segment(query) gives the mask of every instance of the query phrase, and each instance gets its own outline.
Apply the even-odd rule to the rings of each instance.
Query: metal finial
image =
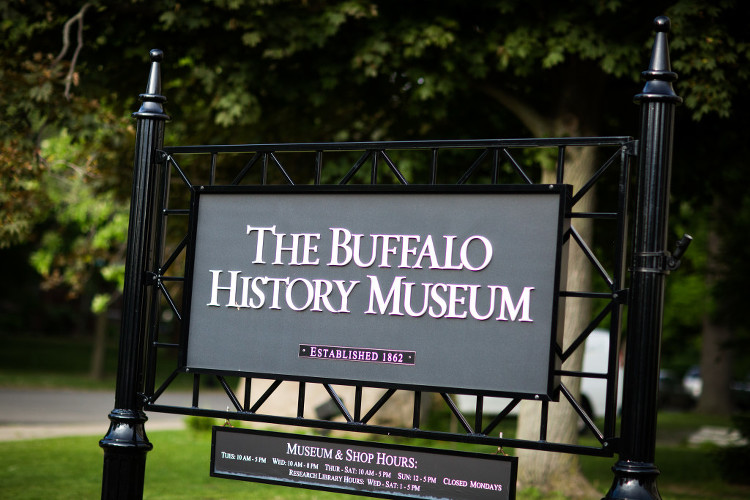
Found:
[[[166,101],[166,97],[161,95],[161,63],[163,59],[163,51],[156,49],[151,49],[150,54],[151,64],[147,86],[146,93],[139,95],[142,104],[139,110],[132,115],[138,118],[144,118],[167,119],[171,118],[164,112],[162,104]]]
[[[654,19],[653,24],[654,22],[655,31],[668,33],[671,29],[671,21],[668,17],[664,16],[659,16]]]
[[[151,61],[160,62],[163,60],[163,51],[159,49],[152,49],[149,54],[150,54]]]
[[[652,50],[652,54],[648,70],[642,72],[642,77],[646,82],[641,93],[635,96],[635,101],[640,102],[645,99],[649,100],[668,101],[681,103],[683,99],[675,93],[671,83],[679,77],[671,69],[668,41],[668,36],[671,26],[671,20],[665,16],[660,16],[654,19],[654,26],[656,33]]]
[[[163,51],[156,49],[152,49],[150,52],[151,67],[149,77],[146,94],[157,95],[161,94],[161,73],[160,66],[163,59]]]

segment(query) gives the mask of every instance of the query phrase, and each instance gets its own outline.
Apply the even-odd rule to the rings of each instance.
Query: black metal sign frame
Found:
[[[135,113],[137,128],[116,391],[109,430],[99,444],[104,450],[102,499],[138,498],[142,497],[146,454],[152,447],[145,433],[146,411],[152,411],[489,445],[601,456],[620,454],[608,498],[659,498],[656,481],[659,471],[654,462],[659,358],[665,277],[672,268],[672,255],[666,250],[668,206],[675,107],[683,101],[671,87],[677,76],[671,69],[668,46],[669,18],[659,17],[654,21],[656,34],[642,92],[635,97],[641,111],[640,140],[628,136],[531,139],[179,146],[164,147],[165,97],[161,95],[161,50],[151,50],[151,69],[141,108]],[[510,439],[494,435],[498,425],[521,400],[515,398],[498,414],[485,415],[482,394],[477,399],[473,423],[459,410],[449,393],[439,393],[463,431],[429,430],[421,419],[422,391],[414,390],[413,423],[402,427],[375,425],[370,421],[397,390],[391,386],[369,410],[363,407],[363,385],[353,384],[354,400],[346,403],[331,384],[323,384],[342,422],[306,415],[306,381],[298,381],[296,417],[263,412],[264,404],[285,380],[278,378],[254,401],[248,389],[240,399],[223,375],[214,376],[227,395],[228,411],[201,406],[201,376],[174,360],[182,345],[174,335],[184,318],[179,298],[184,291],[189,196],[179,195],[201,185],[329,184],[535,184],[542,174],[528,150],[546,149],[556,153],[556,184],[566,183],[566,151],[575,148],[596,148],[606,159],[572,196],[569,213],[572,223],[564,238],[584,254],[600,281],[592,290],[560,290],[561,297],[595,301],[595,318],[580,332],[573,332],[570,345],[554,345],[562,363],[582,347],[592,330],[609,319],[610,330],[607,373],[589,373],[560,369],[554,375],[607,380],[606,413],[600,430],[565,383],[559,384],[560,402],[539,401],[540,425],[538,439]],[[598,443],[595,447],[548,441],[549,404],[569,404]],[[610,258],[601,260],[585,237],[575,229],[576,218],[614,224]],[[618,349],[624,306],[628,306],[628,335],[621,428],[618,435],[616,402]],[[193,378],[193,400],[182,405],[166,405],[160,399],[177,378]],[[615,186],[605,201],[615,202],[612,209],[581,210],[578,204],[595,185]],[[628,198],[632,158],[638,158],[636,203],[632,244],[628,245]],[[326,154],[335,158],[336,171],[345,173],[334,180],[324,167]],[[631,281],[626,285],[625,266],[627,248],[632,250]],[[449,164],[465,166],[456,176],[456,168],[441,169],[446,156]],[[420,165],[421,178],[412,178],[410,165]],[[208,160],[204,168],[188,158]],[[406,169],[395,158],[404,153]],[[613,177],[615,182],[601,183],[602,179]],[[170,373],[163,379],[165,365]]]
[[[603,456],[610,456],[617,451],[617,396],[619,345],[622,311],[628,297],[625,278],[628,202],[631,166],[637,143],[632,137],[594,137],[586,138],[522,139],[356,143],[262,144],[214,146],[172,146],[159,149],[160,194],[154,225],[159,235],[176,230],[185,235],[167,247],[162,237],[154,239],[160,246],[153,255],[157,257],[147,273],[152,314],[147,331],[143,391],[143,410],[369,433]],[[566,183],[566,150],[594,148],[603,156],[591,179],[572,194],[564,215],[571,220],[563,239],[585,255],[595,280],[591,290],[559,289],[560,297],[570,300],[586,300],[596,304],[596,316],[565,346],[555,341],[554,350],[563,363],[583,347],[590,333],[609,320],[608,369],[600,374],[555,368],[555,376],[606,380],[606,411],[603,426],[598,426],[563,381],[559,386],[559,403],[537,399],[541,422],[538,440],[512,439],[496,435],[497,427],[521,401],[519,397],[511,398],[500,412],[484,411],[484,394],[479,394],[473,416],[464,415],[449,392],[437,393],[460,424],[461,433],[427,428],[422,413],[423,390],[409,390],[413,397],[412,425],[404,427],[385,426],[374,423],[380,411],[400,389],[389,385],[373,404],[365,401],[369,386],[355,383],[344,384],[354,390],[353,399],[347,399],[333,383],[322,383],[334,409],[333,415],[311,417],[307,387],[321,382],[289,381],[279,376],[269,380],[270,384],[258,398],[246,389],[242,395],[223,374],[213,372],[195,373],[179,361],[165,380],[158,375],[157,366],[163,366],[170,353],[179,353],[183,340],[174,342],[174,324],[181,325],[186,319],[179,298],[185,290],[186,250],[190,243],[188,223],[190,196],[197,189],[235,189],[240,185],[262,190],[315,189],[362,189],[361,184],[373,184],[372,189],[436,189],[444,163],[455,173],[451,181],[462,189],[485,189],[480,185],[539,185],[531,179],[541,177],[541,168],[531,160],[539,150],[546,150],[557,157],[556,186]],[[570,404],[598,446],[551,442],[547,435],[549,404]],[[283,384],[297,384],[296,416],[276,414],[265,409],[267,402]],[[213,377],[227,394],[228,411],[201,407],[202,377]],[[191,377],[194,395],[188,405],[180,406],[162,404],[161,397],[178,378]],[[601,255],[576,228],[583,219],[612,231],[613,237]],[[595,186],[606,181],[615,188],[599,210],[580,210],[579,204]],[[427,164],[427,179],[410,179],[399,167],[398,156],[419,159]],[[351,164],[334,186],[322,183],[329,162],[339,169]],[[454,171],[456,157],[469,161],[464,173]],[[249,388],[257,377],[246,377],[244,386]],[[162,321],[165,315],[175,318],[168,324]],[[195,177],[203,178],[204,182],[193,182]]]

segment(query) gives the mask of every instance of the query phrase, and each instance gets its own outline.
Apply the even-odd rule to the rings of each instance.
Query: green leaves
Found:
[[[426,24],[419,24],[412,26],[405,30],[402,41],[404,47],[403,52],[405,58],[418,58],[424,55],[425,51],[430,47],[434,47],[438,49],[445,49],[456,42],[456,35],[454,32],[459,25],[454,20],[442,18],[437,18],[434,23]]]
[[[261,114],[258,100],[251,94],[240,89],[242,88],[234,87],[229,90],[227,90],[220,96],[213,103],[216,110],[215,123],[221,126],[228,127],[240,125],[248,125],[257,121]]]
[[[124,270],[122,260],[125,246],[128,222],[127,217],[127,203],[116,198],[114,190],[102,190],[101,174],[96,156],[87,150],[88,143],[74,139],[67,129],[62,129],[59,134],[44,141],[41,153],[48,167],[48,173],[42,180],[40,190],[46,195],[49,205],[54,208],[48,220],[51,224],[31,256],[31,263],[44,279],[44,286],[48,288],[64,286],[72,296],[77,296],[93,283],[98,283],[99,290],[112,290],[108,295],[121,289]],[[94,308],[101,306],[101,296],[95,300]]]
[[[56,61],[63,24],[80,9],[80,2],[65,0],[52,3],[0,1],[0,246],[33,239],[40,247],[34,258],[39,271],[80,294],[83,279],[66,278],[62,270],[69,267],[114,288],[124,239],[133,121],[128,117],[146,80],[149,48],[164,49],[163,79],[168,111],[174,118],[167,127],[167,138],[184,143],[351,139],[356,140],[529,135],[520,123],[545,123],[534,130],[553,130],[548,124],[566,113],[582,124],[586,114],[619,126],[606,101],[638,93],[636,81],[645,68],[652,39],[653,6],[610,0],[586,0],[565,3],[498,0],[477,3],[376,1],[208,0],[187,3],[170,0],[99,2],[86,13],[83,50],[74,73],[78,76],[71,101],[63,98],[64,80],[71,60]],[[695,119],[732,116],[736,100],[750,80],[750,44],[739,1],[668,0],[665,13],[672,18],[672,65],[680,77],[675,86]]]
[[[699,120],[711,112],[726,118],[732,113],[734,96],[743,91],[750,75],[750,44],[746,24],[732,17],[737,16],[735,1],[708,2],[684,0],[673,5],[666,13],[672,18],[673,33],[671,47],[673,51],[673,69],[681,76],[676,85],[677,92],[684,97],[686,106],[692,110],[694,119]]]

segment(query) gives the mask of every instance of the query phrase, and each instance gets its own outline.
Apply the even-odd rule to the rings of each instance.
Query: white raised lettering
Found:
[[[332,248],[331,259],[327,266],[345,266],[352,260],[352,249],[348,246],[351,240],[351,232],[344,228],[330,228],[332,232]],[[344,258],[339,261],[339,249],[343,250],[344,254]],[[341,239],[343,234],[343,242]]]
[[[467,285],[463,285],[449,284],[448,287],[449,294],[448,303],[448,311],[445,317],[448,318],[453,318],[462,319],[467,317],[467,312],[465,311],[461,313],[456,313],[456,305],[458,304],[463,305],[465,302],[465,296],[458,297],[455,290],[460,289],[466,291],[468,287]]]
[[[515,321],[520,310],[521,312],[521,322],[534,322],[529,316],[530,293],[535,287],[524,287],[523,291],[516,305],[513,305],[509,290],[506,286],[497,286],[502,291],[501,298],[501,306],[500,313],[496,320],[501,321],[508,321],[508,320],[505,314],[507,308],[510,314],[510,320]]]
[[[408,257],[410,254],[416,256],[417,252],[417,247],[410,247],[409,244],[410,240],[414,240],[417,244],[420,242],[420,235],[401,235],[401,260],[399,268],[409,268],[408,262]]]
[[[438,283],[432,286],[431,295],[432,300],[438,304],[441,308],[439,313],[435,312],[434,306],[430,306],[429,311],[429,315],[434,318],[439,318],[445,315],[447,308],[446,302],[444,298],[438,294],[438,288],[442,288],[443,292],[447,290],[447,285],[442,283]]]
[[[350,310],[348,308],[348,300],[349,296],[354,288],[360,281],[349,281],[350,284],[348,288],[344,288],[344,280],[333,280],[337,287],[342,298],[341,308],[337,311],[340,313],[350,313]]]
[[[414,266],[411,266],[415,269],[421,269],[422,267],[421,262],[424,257],[428,257],[430,261],[429,269],[441,268],[438,263],[435,249],[433,240],[431,235],[428,235],[425,239],[424,243],[417,259]]]
[[[241,271],[229,271],[230,277],[230,286],[219,286],[219,278],[223,271],[217,270],[212,270],[208,271],[212,274],[211,300],[206,306],[221,306],[218,302],[218,290],[229,290],[229,299],[227,303],[227,307],[241,307],[236,302],[237,276]]]
[[[296,311],[301,311],[307,309],[313,301],[314,297],[314,291],[313,284],[309,281],[303,278],[298,278],[291,281],[286,288],[286,302],[290,308]],[[304,284],[307,290],[307,297],[303,305],[301,306],[294,305],[293,296],[294,285],[300,282]]]
[[[463,264],[456,264],[458,265],[452,263],[453,253],[453,246],[456,236],[443,236],[446,241],[445,244],[445,261],[443,267],[440,269],[448,270],[450,269],[459,270],[463,268]]]
[[[486,237],[479,235],[468,237],[461,246],[460,257],[463,267],[472,271],[478,271],[486,268],[489,264],[492,258],[493,251],[491,243]],[[474,239],[481,241],[484,246],[484,254],[485,258],[482,264],[474,268],[469,261],[467,254],[469,245]]]
[[[365,314],[377,314],[374,308],[374,301],[377,301],[380,314],[385,314],[389,303],[393,301],[393,307],[389,315],[393,315],[404,316],[400,311],[401,291],[401,281],[406,278],[402,276],[395,277],[386,298],[384,300],[377,276],[369,275],[366,277],[370,278],[371,285],[370,290],[369,307]]]
[[[430,288],[433,283],[422,283],[424,290],[423,306],[419,312],[413,310],[411,302],[412,293],[412,289],[416,283],[406,282],[404,284],[404,307],[407,314],[412,317],[420,317],[426,313],[428,306]]]
[[[276,225],[269,227],[254,227],[250,225],[247,225],[246,234],[249,235],[254,231],[258,231],[257,240],[256,253],[256,257],[252,263],[255,264],[265,264],[265,261],[263,259],[264,233],[268,231],[275,235]]]

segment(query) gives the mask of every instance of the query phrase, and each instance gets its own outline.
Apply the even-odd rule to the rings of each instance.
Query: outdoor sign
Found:
[[[225,427],[213,427],[210,476],[388,498],[403,497],[433,499],[452,498],[514,500],[518,458],[509,456],[480,454],[371,443],[366,445],[355,441]]]
[[[531,186],[471,186],[412,189],[404,187],[321,188],[196,188],[192,211],[192,231],[187,280],[184,365],[191,370],[329,382],[362,383],[384,387],[401,387],[550,399],[557,384],[552,374],[558,362],[553,347],[562,317],[559,294],[564,256],[565,206],[569,191],[565,185]]]

